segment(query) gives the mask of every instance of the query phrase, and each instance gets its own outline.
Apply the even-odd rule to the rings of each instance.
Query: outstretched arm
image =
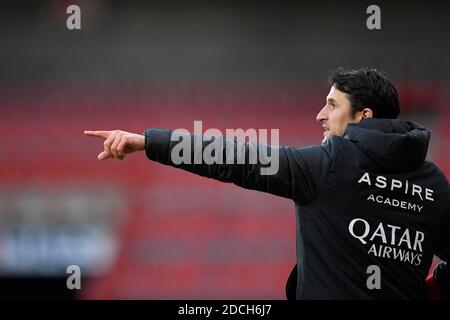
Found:
[[[323,181],[331,161],[331,147],[322,145],[313,146],[305,148],[273,147],[268,145],[238,142],[221,136],[214,139],[223,139],[220,163],[196,163],[192,161],[188,163],[179,163],[172,159],[173,150],[180,142],[176,139],[172,140],[172,130],[150,129],[141,135],[118,130],[110,131],[85,131],[86,135],[104,138],[104,150],[98,155],[98,159],[102,160],[110,158],[122,159],[129,153],[144,150],[149,159],[203,176],[226,182],[230,182],[247,189],[257,190],[288,198],[300,203],[306,203],[312,200],[319,184]],[[261,174],[261,168],[267,168],[268,164],[262,164],[259,157],[256,162],[249,161],[249,154],[259,154],[261,147],[268,154],[277,154],[277,170],[270,174]],[[188,151],[191,160],[194,159],[195,148],[194,135],[186,134],[186,138],[191,141]],[[196,136],[200,138],[201,154],[214,140],[205,139],[201,136]],[[227,146],[229,150],[233,150],[231,155],[227,150]]]

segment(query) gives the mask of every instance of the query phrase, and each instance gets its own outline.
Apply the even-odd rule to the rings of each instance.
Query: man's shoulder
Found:
[[[433,162],[429,160],[425,160],[424,162],[423,169],[429,172],[430,172],[430,174],[436,177],[440,183],[449,185],[448,184],[448,180],[445,174],[438,165],[437,165]]]
[[[354,156],[359,155],[359,150],[357,146],[350,140],[343,137],[337,136],[333,136],[328,139],[320,145],[325,152],[332,158],[337,158],[342,156],[343,154],[347,156]]]

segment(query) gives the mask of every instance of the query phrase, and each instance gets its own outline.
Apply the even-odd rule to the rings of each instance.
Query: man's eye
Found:
[[[330,107],[331,109],[335,109],[336,107],[336,105],[335,104],[331,104]]]

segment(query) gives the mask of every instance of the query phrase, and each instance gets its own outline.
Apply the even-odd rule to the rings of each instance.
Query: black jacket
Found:
[[[296,282],[296,299],[424,299],[426,292],[425,280],[434,254],[448,262],[450,257],[450,189],[445,175],[431,162],[425,161],[430,135],[429,131],[415,123],[407,121],[382,119],[368,119],[356,124],[348,124],[344,138],[334,136],[322,144],[303,148],[277,147],[279,154],[279,171],[273,175],[260,175],[261,163],[227,164],[225,151],[223,164],[174,164],[171,160],[171,150],[179,142],[171,140],[171,130],[150,129],[145,132],[147,158],[192,172],[203,176],[292,199],[296,205],[297,231],[297,277],[293,273],[290,278]],[[434,271],[438,287],[446,293],[450,293],[449,267],[443,263]],[[266,148],[273,151],[275,147],[232,141],[223,138],[224,143],[232,143],[235,149],[245,150],[247,157],[252,148]],[[203,148],[209,144],[210,140],[190,135],[193,154],[194,139],[204,139]],[[376,274],[380,275],[379,282],[374,281]],[[378,273],[372,268],[380,268]]]

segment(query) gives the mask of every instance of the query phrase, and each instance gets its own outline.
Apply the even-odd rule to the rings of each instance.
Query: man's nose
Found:
[[[316,117],[316,121],[319,122],[320,122],[327,119],[326,108],[326,106],[324,106],[317,115]]]

